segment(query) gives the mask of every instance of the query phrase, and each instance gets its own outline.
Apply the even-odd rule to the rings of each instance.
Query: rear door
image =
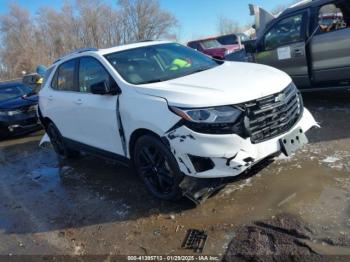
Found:
[[[258,52],[256,56],[256,61],[259,63],[269,65],[277,68],[289,74],[297,85],[301,87],[310,85],[307,59],[305,45],[306,34],[308,21],[308,11],[303,11],[283,17],[275,22],[265,33],[258,44]]]
[[[312,61],[312,72],[314,82],[322,86],[322,84],[329,85],[350,85],[350,8],[350,4],[346,1],[335,1],[335,4],[328,4],[317,8],[316,13],[318,14],[316,23],[319,29],[310,42],[310,46]]]
[[[42,108],[45,109],[45,116],[48,116],[52,120],[59,130],[62,135],[67,138],[76,140],[79,139],[79,134],[75,133],[76,127],[76,120],[74,115],[77,97],[77,87],[75,75],[77,63],[77,59],[73,59],[59,65],[54,75],[50,84],[50,88],[43,90],[40,94],[40,101],[43,105]]]

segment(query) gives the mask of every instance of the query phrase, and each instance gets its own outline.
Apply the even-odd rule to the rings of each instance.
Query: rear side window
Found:
[[[89,93],[91,89],[91,86],[97,83],[104,82],[108,82],[110,77],[109,74],[101,63],[95,59],[90,57],[84,57],[80,59],[79,68],[79,91],[85,93]]]
[[[59,66],[52,81],[51,87],[56,90],[63,91],[77,91],[75,85],[75,80],[74,82],[75,74],[75,70],[76,60],[71,60],[69,61],[64,63]]]
[[[238,41],[237,36],[233,35],[225,35],[227,36],[222,36],[217,38],[218,42],[223,45],[229,45],[238,44]]]
[[[269,50],[288,44],[301,41],[303,40],[302,31],[303,18],[304,14],[300,14],[283,19],[273,26],[265,36],[265,50]]]

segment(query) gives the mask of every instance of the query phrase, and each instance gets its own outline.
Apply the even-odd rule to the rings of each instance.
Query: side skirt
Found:
[[[73,149],[76,150],[85,152],[95,156],[110,160],[115,161],[122,165],[126,167],[130,167],[130,160],[124,156],[107,151],[94,147],[66,138],[63,138],[65,143],[68,147]]]

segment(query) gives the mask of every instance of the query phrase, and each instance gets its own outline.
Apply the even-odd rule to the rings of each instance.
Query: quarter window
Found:
[[[75,64],[75,60],[71,60],[69,61],[64,63],[59,66],[56,72],[51,85],[53,89],[61,91],[76,91],[75,84],[74,84]]]
[[[303,37],[302,36],[302,26],[303,14],[299,14],[282,20],[273,26],[270,30],[265,36],[265,49],[270,50],[283,45],[291,43],[296,42],[302,41]]]
[[[110,77],[107,71],[106,70],[96,59],[88,57],[85,57],[80,59],[79,74],[79,91],[85,93],[89,93],[91,90],[91,86],[97,83],[104,82],[104,81],[108,82]]]

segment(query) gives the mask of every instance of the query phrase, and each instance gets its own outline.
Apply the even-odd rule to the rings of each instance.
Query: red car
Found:
[[[222,45],[217,41],[215,37],[211,38],[203,39],[189,42],[188,42],[187,46],[188,46],[212,57],[218,59],[223,60],[225,57],[227,55],[241,49],[241,47],[239,44],[229,45]]]

